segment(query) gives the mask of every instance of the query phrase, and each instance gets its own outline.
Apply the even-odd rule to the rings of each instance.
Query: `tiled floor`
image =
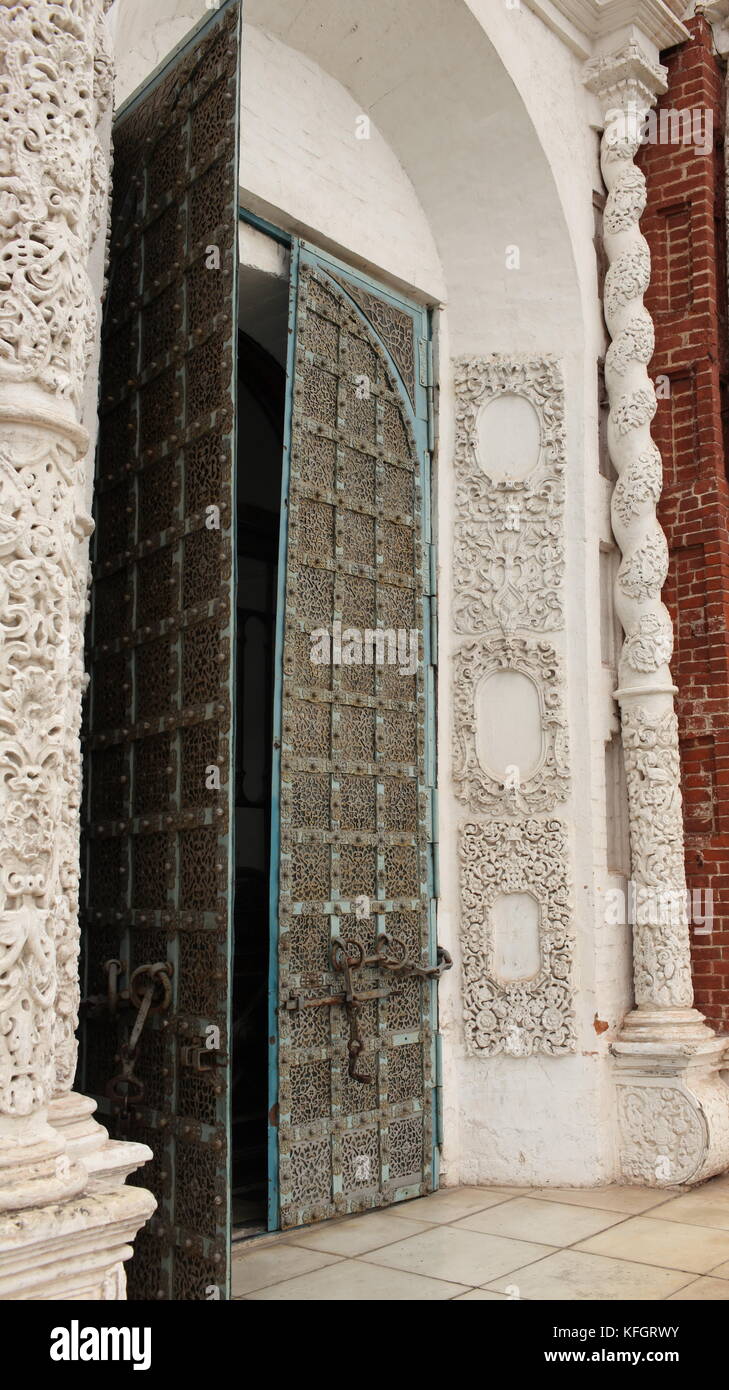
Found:
[[[417,1301],[522,1299],[529,1300],[729,1300],[729,1174],[690,1191],[611,1187],[573,1190],[478,1187],[450,1189],[394,1207],[235,1246],[232,1295],[237,1299],[305,1301]]]

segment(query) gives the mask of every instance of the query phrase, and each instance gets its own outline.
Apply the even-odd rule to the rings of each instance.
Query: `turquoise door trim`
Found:
[[[283,231],[265,219],[239,206],[238,216],[240,221],[245,222],[285,247],[290,248],[292,244],[292,239],[291,235]]]
[[[268,1230],[279,1230],[279,1142],[278,1119],[279,1064],[278,991],[278,911],[280,868],[280,789],[282,718],[282,675],[285,619],[285,590],[288,541],[288,503],[291,457],[291,427],[295,362],[299,255],[299,243],[293,240],[291,247],[289,294],[286,393],[277,584],[275,648],[275,682],[274,687],[269,910],[268,1036],[269,1042],[268,1145]]]

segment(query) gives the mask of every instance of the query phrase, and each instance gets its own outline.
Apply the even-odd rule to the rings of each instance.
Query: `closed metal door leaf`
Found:
[[[428,334],[427,313],[307,246],[294,247],[289,465],[284,491],[288,522],[280,631],[280,758],[273,791],[281,806],[275,857],[272,1034],[278,1042],[272,1082],[272,1151],[278,1162],[278,1189],[272,1192],[271,1225],[288,1227],[425,1193],[433,1187],[434,981],[427,970],[435,964],[429,786],[433,772],[426,707],[430,655],[427,450],[428,394],[421,377],[418,342]]]

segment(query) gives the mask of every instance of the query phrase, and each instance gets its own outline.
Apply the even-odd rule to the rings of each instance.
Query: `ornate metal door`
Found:
[[[272,1075],[272,1227],[286,1227],[385,1204],[432,1190],[434,1175],[434,970],[437,966],[433,916],[432,809],[433,759],[425,710],[431,673],[427,313],[311,249],[295,244],[292,276],[289,455],[285,475],[281,572],[285,574],[279,617],[281,676],[278,713],[280,756],[274,768],[274,799],[280,796],[280,844],[274,842],[272,896],[274,939],[271,997]],[[414,633],[415,665],[403,655]]]
[[[87,721],[85,839],[86,994],[97,1001],[86,1013],[84,1088],[93,1093],[112,1136],[147,1142],[155,1158],[132,1179],[155,1191],[158,1214],[137,1240],[130,1281],[130,1297],[185,1299],[225,1297],[229,1242],[228,1032],[232,857],[231,849],[235,402],[239,3],[223,4],[117,118],[114,134],[114,193],[108,297],[103,327],[101,409],[89,647],[90,695]]]

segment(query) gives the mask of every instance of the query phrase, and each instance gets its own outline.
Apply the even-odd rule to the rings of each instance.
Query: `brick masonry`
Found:
[[[648,203],[642,226],[652,253],[652,281],[646,301],[656,324],[656,349],[651,368],[659,399],[653,434],[664,458],[664,490],[658,515],[669,542],[670,566],[664,597],[673,616],[676,640],[672,669],[676,686],[682,762],[687,880],[702,917],[705,890],[712,889],[714,918],[711,935],[698,935],[699,922],[691,927],[696,1004],[719,1031],[729,1032],[729,491],[726,450],[728,357],[724,154],[724,64],[713,53],[711,29],[703,16],[687,21],[692,39],[661,56],[669,71],[669,87],[657,111],[711,112],[714,138],[708,154],[678,140],[645,144],[639,160],[648,180]]]

